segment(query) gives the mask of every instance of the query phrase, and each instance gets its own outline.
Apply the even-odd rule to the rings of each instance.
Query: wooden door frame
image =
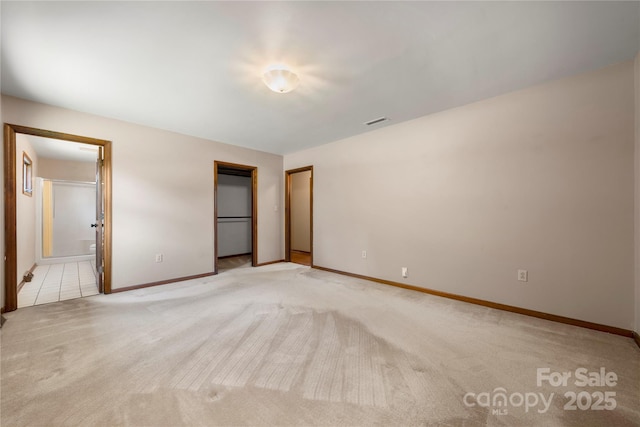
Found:
[[[218,170],[219,166],[230,169],[251,173],[251,183],[252,187],[251,194],[251,202],[252,218],[251,222],[252,262],[252,267],[258,266],[258,211],[257,207],[258,195],[258,168],[255,166],[251,166],[239,164],[220,161],[214,161],[214,274],[218,274],[218,194]]]
[[[103,166],[104,200],[104,268],[104,294],[111,294],[112,260],[112,197],[111,190],[112,186],[111,173],[112,166],[111,141],[46,130],[35,128],[5,123],[3,151],[4,157],[4,205],[5,263],[4,277],[5,283],[5,301],[4,312],[17,310],[17,202],[16,187],[17,183],[16,152],[16,134],[23,134],[100,146],[103,146],[104,160]]]
[[[313,258],[313,188],[313,178],[314,180],[313,165],[285,171],[285,262],[291,262],[291,196],[292,176],[293,174],[307,171],[311,171],[310,182],[310,261],[311,267],[314,267]]]

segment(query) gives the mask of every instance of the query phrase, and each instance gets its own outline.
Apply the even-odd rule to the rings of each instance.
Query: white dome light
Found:
[[[279,93],[286,93],[292,91],[298,86],[299,80],[298,76],[296,74],[285,68],[275,68],[269,70],[264,73],[263,78],[264,83],[273,91]]]

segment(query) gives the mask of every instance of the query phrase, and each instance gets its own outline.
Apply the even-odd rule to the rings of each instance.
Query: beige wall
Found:
[[[635,60],[635,128],[635,222],[635,328],[634,330],[640,334],[640,51]]]
[[[285,169],[314,165],[314,264],[326,267],[628,329],[634,324],[633,245],[633,166],[634,134],[633,62],[627,62],[590,73],[556,81],[380,129],[309,150],[285,156]],[[517,269],[529,270],[529,282],[517,282]],[[408,267],[408,279],[401,278],[401,267]],[[367,250],[367,259],[361,259],[361,250]]]
[[[311,171],[303,171],[291,175],[291,249],[306,252],[311,252],[311,247],[310,236],[311,232],[310,217],[310,188]]]
[[[16,135],[16,207],[17,219],[16,223],[17,237],[17,283],[21,281],[24,273],[32,268],[36,261],[36,200],[39,195],[36,188],[35,181],[38,171],[39,161],[37,155],[30,144],[27,138],[23,135]],[[32,180],[33,192],[31,196],[23,195],[23,180],[22,176],[23,152],[26,152],[32,161]]]
[[[95,182],[96,172],[96,167],[95,163],[84,162],[45,158],[40,158],[39,161],[38,176],[43,178],[74,181],[89,182]]]
[[[109,140],[113,141],[113,287],[116,288],[204,273],[213,272],[213,162],[216,160],[258,166],[258,263],[283,259],[282,236],[282,157],[252,150],[100,117],[3,96],[2,116],[4,122]],[[155,253],[164,253],[164,263],[155,263]]]

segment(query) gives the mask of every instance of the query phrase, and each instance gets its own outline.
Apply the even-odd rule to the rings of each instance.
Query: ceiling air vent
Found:
[[[365,123],[365,125],[369,126],[372,125],[389,120],[387,117],[379,117],[381,118],[374,119]]]

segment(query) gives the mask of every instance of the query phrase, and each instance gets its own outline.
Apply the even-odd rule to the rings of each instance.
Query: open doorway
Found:
[[[257,265],[257,167],[214,161],[214,272],[217,273],[233,269]]]
[[[19,289],[25,290],[20,306],[51,302],[103,292],[111,293],[111,142],[92,138],[14,125],[4,124],[5,232],[5,311],[13,311],[19,307]],[[77,281],[77,290],[70,285],[71,278]],[[56,291],[56,280],[59,284]]]
[[[285,261],[292,262],[313,267],[313,166],[285,171],[285,201],[286,207],[285,230]]]

